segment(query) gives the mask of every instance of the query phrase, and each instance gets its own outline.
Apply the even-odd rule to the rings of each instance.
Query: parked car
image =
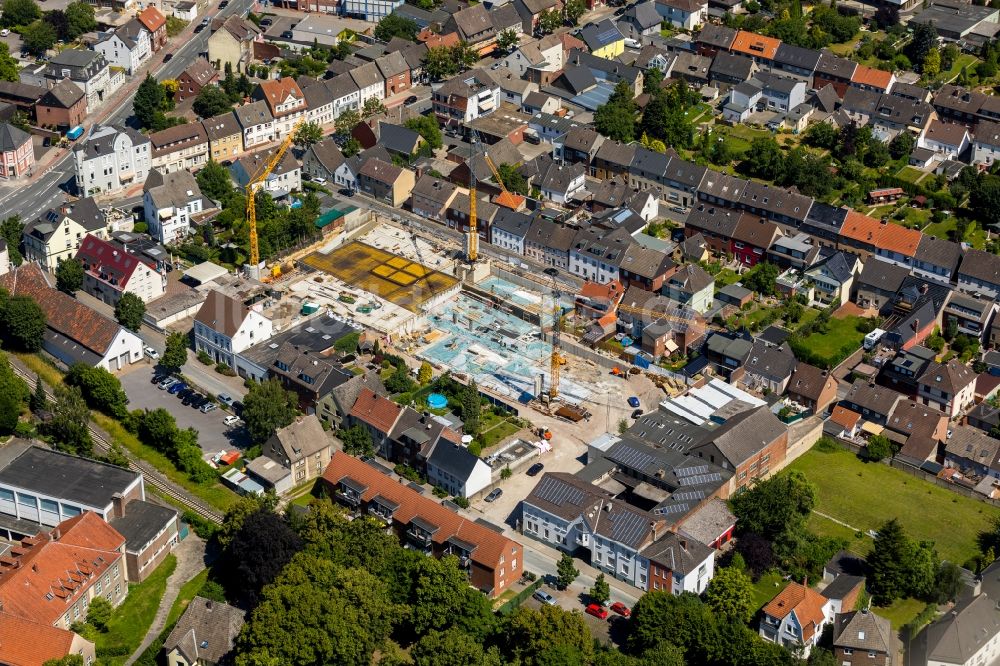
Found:
[[[417,103],[419,100],[417,96],[411,95],[404,101],[404,105],[411,105]]]
[[[160,356],[158,352],[151,347],[147,346],[144,349],[144,355],[153,360],[158,360]]]
[[[240,423],[240,419],[234,415],[230,415],[224,418],[224,423],[227,427],[231,427],[235,426]]]
[[[175,378],[171,377],[167,377],[158,384],[158,388],[162,390],[169,389],[175,384],[179,382],[179,380]]]
[[[631,414],[631,418],[633,419],[637,419],[644,414],[644,410],[640,409],[635,409]]]
[[[640,401],[637,396],[632,396],[627,399],[629,406],[635,409],[640,407]]]
[[[558,270],[555,268],[550,267],[543,270],[544,273],[546,274],[554,277],[558,275]]]
[[[230,395],[223,393],[217,396],[220,403],[230,407],[234,404],[234,399]]]
[[[556,605],[556,600],[552,595],[548,593],[540,589],[535,591],[531,596],[543,604],[552,605]]]
[[[0,31],[0,36],[9,36],[10,34],[10,30],[6,28],[5,28],[1,30]]]
[[[624,41],[625,46],[629,48],[637,49],[641,49],[642,45],[640,41],[635,39],[630,38],[626,38]]]
[[[213,402],[207,401],[201,405],[200,410],[201,412],[206,414],[216,409],[217,409],[217,405]]]
[[[492,491],[485,497],[485,501],[491,503],[498,499],[503,493],[502,489],[497,488]]]
[[[267,27],[271,26],[273,22],[271,18],[265,18],[260,21],[260,27]]]
[[[608,609],[607,609],[600,605],[592,603],[587,606],[585,612],[602,620],[606,620],[609,614]]]
[[[229,0],[223,0],[219,3],[218,8],[219,10],[226,8],[229,4]]]
[[[180,381],[175,381],[177,382],[168,387],[168,393],[176,395],[188,387],[185,383]]]
[[[174,55],[173,53],[168,53],[164,55],[163,63],[167,63],[173,59]]]
[[[283,39],[292,39],[294,35],[293,35],[292,31],[286,30],[281,33],[280,37]]]
[[[534,464],[527,470],[526,474],[529,476],[535,476],[541,472],[544,468],[544,464],[539,462]]]
[[[610,610],[626,618],[629,618],[631,614],[631,610],[622,602],[615,602],[610,605]]]

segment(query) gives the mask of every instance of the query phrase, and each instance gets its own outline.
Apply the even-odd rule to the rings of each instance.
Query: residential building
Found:
[[[960,362],[956,359],[952,359],[945,363],[932,362],[917,380],[918,398],[921,403],[941,410],[954,419],[974,403],[974,398],[976,374],[969,366]]]
[[[302,157],[302,173],[313,179],[322,178],[332,181],[336,172],[345,162],[345,158],[333,138],[329,138],[308,147]]]
[[[34,263],[26,263],[0,277],[0,283],[12,296],[22,294],[30,296],[38,302],[46,316],[47,331],[43,336],[42,348],[68,366],[78,362],[112,371],[124,369],[127,365],[141,361],[143,357],[143,341],[139,336],[121,326],[116,322],[52,287],[38,265]]]
[[[292,344],[281,344],[278,348],[274,361],[267,369],[267,374],[282,381],[285,388],[297,393],[299,409],[306,414],[315,414],[319,402],[325,398],[335,388],[348,380],[351,375],[331,354],[332,348],[318,352]],[[243,358],[239,358],[236,369],[238,373],[243,369]]]
[[[277,199],[288,196],[292,191],[302,191],[302,167],[291,151],[286,151],[281,160],[269,173],[260,189],[268,192],[273,198]],[[270,148],[245,155],[234,161],[229,167],[230,173],[235,183],[240,187],[246,187],[252,177],[261,172],[275,154],[276,148]]]
[[[433,445],[426,457],[425,465],[428,481],[434,486],[443,488],[452,496],[471,498],[481,493],[492,484],[492,474],[490,466],[462,445],[445,437],[441,437]],[[409,430],[409,436],[418,438],[424,432]]]
[[[87,114],[92,113],[124,83],[124,75],[120,73],[114,74],[110,71],[108,62],[103,54],[93,51],[87,51],[71,48],[62,51],[51,59],[45,67],[43,76],[50,81],[58,82],[68,78],[85,92],[87,99]]]
[[[811,410],[814,414],[824,413],[827,409],[837,398],[837,379],[827,371],[802,362],[796,364],[795,369],[787,388],[787,397]]]
[[[522,548],[520,544],[485,526],[456,514],[434,500],[384,474],[374,467],[342,452],[336,452],[322,477],[330,495],[353,510],[380,518],[411,548],[436,556],[451,554],[459,557],[459,567],[469,572],[469,583],[492,598],[499,596],[522,576],[524,564]]]
[[[163,644],[163,649],[168,666],[217,666],[224,663],[234,648],[237,637],[244,623],[244,611],[224,603],[196,596],[187,606]]]
[[[374,61],[385,84],[384,96],[389,97],[410,89],[413,83],[411,79],[412,68],[401,52],[393,51],[381,56]]]
[[[961,246],[955,242],[935,237],[928,234],[922,234],[913,259],[913,274],[945,283],[950,283],[954,276],[962,256]]]
[[[473,70],[449,79],[433,92],[432,105],[439,122],[448,127],[460,127],[479,117],[490,114],[500,106],[500,87],[484,70]]]
[[[724,470],[733,470],[733,476],[729,481],[729,495],[734,494],[757,479],[767,478],[773,469],[779,469],[786,456],[788,441],[788,431],[784,424],[763,405],[740,413],[728,419],[719,427],[711,432],[710,439],[689,449],[690,455],[719,466]]]
[[[422,217],[440,222],[445,219],[447,211],[458,191],[456,185],[425,173],[415,184],[411,193],[410,207],[413,212]]]
[[[278,429],[263,446],[263,454],[292,471],[293,485],[298,486],[321,476],[329,463],[333,454],[333,438],[328,435],[316,415],[312,414],[298,418],[287,426]]]
[[[972,156],[971,160],[973,164],[981,164],[989,166],[1000,156],[1000,123],[984,120],[976,125],[972,140]]]
[[[110,66],[122,68],[131,76],[136,74],[141,66],[147,62],[152,54],[152,47],[150,39],[150,34],[137,18],[133,18],[95,44],[94,49],[105,57]]]
[[[663,293],[670,298],[689,307],[696,312],[703,314],[710,309],[714,301],[714,279],[706,271],[696,264],[688,264],[678,269],[668,280]]]
[[[955,292],[951,297],[945,307],[943,316],[945,327],[953,320],[957,325],[958,332],[973,337],[981,342],[985,341],[999,306],[995,301],[977,298],[972,296]]]
[[[642,36],[647,36],[657,34],[664,19],[671,20],[671,17],[660,14],[661,9],[654,0],[646,0],[629,7],[618,22],[619,31],[626,37],[639,40]],[[668,11],[672,8],[668,5],[663,10]],[[678,20],[683,20],[681,16],[677,16]]]
[[[444,33],[456,32],[459,38],[477,51],[481,56],[491,53],[495,47],[497,32],[489,12],[484,5],[476,4],[463,8],[452,14],[443,27]]]
[[[951,430],[945,442],[944,463],[946,467],[954,468],[969,476],[980,478],[989,477],[1000,478],[1000,440],[989,436],[983,429],[969,425],[955,425]]]
[[[74,257],[85,235],[89,233],[101,236],[105,235],[107,225],[104,213],[98,207],[93,198],[88,198],[64,204],[57,209],[50,209],[41,217],[26,224],[22,235],[23,253],[25,259],[32,262],[37,262],[43,269],[54,272],[60,262]]]
[[[841,403],[850,410],[862,415],[864,419],[884,426],[898,403],[905,396],[894,390],[868,383],[862,379],[858,379],[854,383]]]
[[[279,140],[290,134],[299,120],[305,118],[307,107],[306,100],[296,81],[290,77],[284,77],[279,80],[267,80],[259,83],[253,94],[253,99],[265,102],[274,120],[273,128],[275,140]]]
[[[839,98],[843,99],[853,80],[855,71],[858,66],[855,62],[835,55],[831,52],[823,50],[817,62],[813,80],[813,87],[818,90],[828,85],[832,85]]]
[[[611,60],[623,54],[625,48],[624,37],[611,19],[605,19],[599,22],[586,25],[580,32],[578,36],[594,56]]]
[[[933,120],[925,132],[918,138],[917,146],[932,151],[942,159],[956,159],[966,151],[970,144],[970,137],[969,130],[962,125]]]
[[[257,145],[274,141],[274,119],[266,102],[262,101],[257,101],[236,107],[234,113],[243,133],[243,145],[245,150],[249,150]]]
[[[203,196],[195,178],[189,171],[185,170],[164,174],[154,170],[146,180],[143,190],[143,201],[144,211],[150,234],[163,244],[172,244],[183,240],[191,231],[193,222],[205,211],[215,206]]]
[[[61,131],[65,131],[80,125],[87,115],[87,97],[83,89],[68,78],[64,78],[42,94],[35,106],[35,117],[40,125],[53,127]]]
[[[905,279],[909,276],[909,271],[901,266],[880,261],[867,261],[856,279],[852,288],[854,293],[854,302],[863,308],[871,308],[882,314],[886,314],[891,311],[894,300]]]
[[[26,175],[30,175],[35,165],[34,152],[31,135],[24,131],[7,123],[1,123],[0,128],[0,178],[13,179]]]
[[[150,134],[149,139],[152,146],[151,166],[162,173],[167,174],[179,171],[194,172],[208,162],[209,152],[209,139],[204,126],[200,123],[186,123]]]
[[[346,17],[355,18],[372,23],[376,23],[386,16],[392,14],[394,10],[404,5],[404,0],[346,0],[342,7],[342,12]]]
[[[333,125],[335,120],[334,113],[334,100],[332,91],[322,81],[302,87],[302,92],[305,98],[307,109],[306,116],[307,122],[314,123],[324,126]]]
[[[206,119],[202,122],[209,144],[210,159],[218,163],[230,161],[243,152],[243,132],[237,118],[233,112],[228,112],[221,115]]]
[[[894,636],[889,620],[878,615],[866,608],[850,612],[838,613],[835,617],[833,625],[833,651],[837,662],[846,666],[892,666],[897,653]]]
[[[744,372],[743,383],[757,390],[783,395],[788,386],[797,364],[797,360],[789,347],[783,344],[775,346],[757,339],[753,344],[750,355],[743,367]]]
[[[649,583],[645,589],[668,591],[675,595],[683,593],[702,594],[714,576],[715,550],[709,546],[700,542],[686,531],[671,531],[641,551],[641,556],[648,561]]]
[[[115,305],[124,293],[131,293],[141,299],[143,303],[147,303],[165,294],[166,276],[160,274],[155,266],[144,261],[138,256],[121,249],[115,244],[89,234],[84,239],[76,255],[84,270],[83,291],[110,305]]]
[[[500,209],[490,228],[490,243],[519,255],[525,254],[525,240],[533,219],[528,215],[519,212]]]
[[[163,13],[155,6],[150,5],[140,11],[136,17],[142,24],[149,35],[151,47],[154,53],[166,45],[168,36],[166,26],[167,20]]]
[[[101,595],[114,607],[120,605],[128,593],[128,582],[123,553],[126,539],[96,514],[88,512],[60,522],[54,530],[22,539],[19,548],[11,550],[8,556],[15,562],[0,575],[0,601],[6,614],[62,629],[69,629],[72,624],[86,618],[87,610],[93,598]],[[73,577],[69,574],[81,567],[81,562],[89,571],[89,575]]]
[[[812,648],[817,645],[825,627],[833,621],[833,612],[830,601],[820,593],[806,586],[793,581],[764,607],[760,624],[759,633],[766,640],[797,650],[804,656],[808,656]]]
[[[1000,615],[995,602],[986,593],[979,593],[961,600],[947,613],[920,632],[908,651],[912,655],[911,660],[936,666],[974,666],[978,664],[993,664],[1000,656]]]
[[[122,515],[116,515],[107,522],[125,538],[125,564],[129,581],[141,582],[148,578],[166,558],[179,542],[180,520],[178,511],[173,508],[143,500],[134,500],[125,505]]]
[[[71,631],[46,625],[5,613],[0,613],[0,663],[15,664],[22,666],[43,666],[51,661],[59,661],[68,656],[80,656],[85,664],[95,663],[96,649],[94,643]]]
[[[970,249],[965,251],[957,276],[958,288],[968,293],[979,294],[989,298],[1000,298],[1000,256],[974,249]]]
[[[76,147],[73,154],[75,165],[77,190],[88,195],[115,193],[146,179],[152,167],[152,145],[149,138],[130,128],[111,126],[100,126],[93,129],[83,144]]]
[[[372,437],[374,447],[377,452],[389,453],[389,437],[400,418],[403,408],[370,387],[365,386],[360,389],[353,405],[349,409],[348,417],[349,425],[360,425],[366,429]]]
[[[742,214],[731,234],[731,246],[730,250],[736,259],[744,266],[752,267],[764,259],[766,252],[782,234],[778,225],[764,218],[746,214]]]
[[[385,79],[378,67],[377,61],[366,63],[362,66],[351,69],[349,74],[359,90],[359,102],[363,108],[368,99],[381,100],[385,98]],[[314,106],[310,103],[310,109]]]
[[[559,0],[514,0],[515,7],[522,20],[522,30],[524,34],[530,35],[534,34],[540,17],[543,12],[552,10],[561,11],[564,3]]]
[[[655,5],[656,9],[663,18],[674,26],[683,30],[694,31],[701,25],[705,24],[708,14],[708,4],[699,0],[656,0]]]
[[[248,64],[252,61],[254,56],[253,47],[254,42],[261,40],[261,31],[256,25],[236,14],[228,16],[221,25],[211,35],[208,40],[208,61],[219,71],[224,71],[227,63],[234,73],[244,73]]]
[[[845,252],[838,252],[806,269],[803,274],[812,281],[815,287],[815,297],[818,302],[826,304],[831,303],[835,300],[845,301],[851,292],[855,277],[862,271],[862,264],[855,255]]]
[[[236,367],[235,355],[255,344],[271,337],[273,328],[271,320],[237,300],[216,290],[212,290],[195,316],[194,331],[194,345],[196,352],[205,352],[217,363],[223,363],[231,368]]]
[[[205,58],[197,58],[177,77],[178,87],[175,99],[182,101],[195,98],[204,87],[215,84],[220,80],[219,74]]]
[[[415,182],[413,172],[385,162],[378,158],[373,157],[366,160],[357,173],[357,179],[358,189],[374,198],[385,201],[395,207],[401,207],[411,195]]]

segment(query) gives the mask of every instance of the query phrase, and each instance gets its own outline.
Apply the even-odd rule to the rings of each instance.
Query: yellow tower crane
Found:
[[[305,116],[296,123],[271,157],[250,179],[245,189],[246,195],[246,216],[249,227],[250,255],[249,262],[250,269],[254,277],[259,277],[259,266],[260,262],[255,207],[255,195],[260,186],[265,182],[267,178],[280,163],[294,139],[295,134],[305,122]]]
[[[469,264],[475,263],[478,257],[477,199],[477,187],[475,171],[473,160],[477,146],[481,145],[480,138],[475,130],[470,130],[470,143],[471,147],[469,164],[470,168],[470,187],[469,191],[470,203],[469,223],[465,238],[465,244],[464,251],[466,259]]]
[[[553,320],[552,335],[552,350],[550,360],[550,379],[548,396],[550,402],[558,398],[561,366],[567,362],[560,352],[561,312],[559,304],[560,292],[554,278],[552,285],[553,308],[552,313]]]

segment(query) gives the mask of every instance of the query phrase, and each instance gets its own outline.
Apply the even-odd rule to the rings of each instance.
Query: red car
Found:
[[[607,619],[609,613],[607,609],[597,604],[589,604],[586,608],[585,612],[602,620]]]
[[[631,613],[630,609],[622,602],[615,602],[610,606],[610,610],[626,618],[630,617]]]

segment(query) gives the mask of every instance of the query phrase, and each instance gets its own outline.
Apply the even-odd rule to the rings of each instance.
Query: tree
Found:
[[[925,78],[932,78],[936,76],[940,73],[942,64],[941,52],[936,49],[931,49],[926,55],[922,63],[921,72]]]
[[[773,295],[775,291],[776,280],[780,272],[779,266],[766,261],[757,264],[743,279],[743,285],[747,288],[757,292],[762,295]]]
[[[276,430],[291,424],[295,417],[297,404],[297,400],[294,393],[285,389],[278,379],[272,378],[265,381],[252,384],[243,401],[243,419],[251,439],[255,443],[263,443],[273,435]]]
[[[772,540],[792,528],[802,525],[815,504],[815,489],[801,472],[792,472],[786,475],[775,476],[765,480],[755,482],[750,488],[730,499],[731,508],[738,519],[737,525],[741,533],[753,533]],[[744,554],[749,566],[751,560]]]
[[[43,663],[43,666],[85,666],[84,660],[81,654],[69,654],[60,659],[54,659],[48,660]]]
[[[80,1],[69,3],[64,12],[69,26],[68,39],[74,39],[84,33],[95,30],[97,26],[94,8],[86,2]]]
[[[229,598],[244,600],[250,608],[257,605],[261,591],[279,575],[285,566],[303,546],[302,540],[289,526],[282,517],[263,507],[246,517],[241,527],[234,535],[222,558],[223,583]]]
[[[866,457],[869,461],[876,462],[880,461],[893,455],[892,445],[889,439],[881,435],[872,435],[869,439],[865,448]]]
[[[32,412],[36,413],[47,410],[49,406],[44,384],[36,372],[36,377],[35,388],[32,393],[29,400],[29,408]]]
[[[303,148],[307,148],[323,140],[324,136],[322,127],[318,123],[312,122],[308,122],[301,125],[295,134],[293,141],[296,145]]]
[[[425,385],[429,383],[433,376],[433,369],[429,362],[423,361],[419,367],[418,376],[418,380],[421,385]]]
[[[902,527],[896,519],[891,519],[880,527],[867,560],[870,571],[868,588],[878,605],[888,605],[901,596],[905,595],[910,586],[905,576],[913,557],[913,545],[905,534]]]
[[[424,70],[429,77],[434,80],[440,80],[459,73],[460,63],[455,58],[451,47],[445,46],[435,46],[428,49],[424,56],[423,60]]]
[[[936,29],[931,23],[920,23],[912,27],[912,39],[904,46],[903,51],[912,63],[917,64],[922,64],[928,54],[937,49],[938,39]]]
[[[40,18],[42,14],[40,9],[34,0],[4,0],[2,4],[2,13],[0,13],[0,22],[5,27],[25,26]]]
[[[141,298],[130,292],[125,292],[119,299],[115,307],[114,314],[117,321],[123,326],[133,331],[138,331],[142,323],[146,310],[145,304]]]
[[[14,347],[23,351],[32,352],[38,351],[41,347],[42,337],[46,329],[46,316],[36,301],[27,295],[17,295],[9,298],[3,307],[1,319],[3,338]]]
[[[443,147],[443,139],[441,131],[437,121],[434,116],[418,116],[405,121],[404,126],[418,133],[431,148],[435,150]]]
[[[369,456],[374,454],[374,447],[372,438],[370,433],[367,429],[360,425],[356,425],[339,433],[340,438],[343,443],[343,449],[345,453],[355,456]]]
[[[87,622],[102,632],[106,632],[108,623],[111,618],[113,609],[109,601],[102,596],[96,595],[91,601],[87,613]]]
[[[970,206],[976,218],[987,225],[1000,223],[1000,177],[989,174],[982,174],[974,182],[970,192]]]
[[[24,226],[19,215],[14,215],[4,219],[0,224],[0,236],[6,241],[11,263],[15,266],[19,266],[22,261],[22,259],[18,249],[21,243]]]
[[[461,394],[462,416],[465,433],[474,437],[479,434],[481,420],[482,402],[478,387],[474,379],[464,389]]]
[[[2,393],[0,396],[0,436],[5,436],[13,434],[18,424],[21,410],[21,405],[14,395],[7,393]]]
[[[82,363],[74,363],[64,379],[68,385],[78,387],[89,406],[116,418],[123,418],[127,413],[127,407],[128,399],[118,378],[102,367],[95,367]]]
[[[386,108],[382,100],[376,97],[370,97],[365,102],[362,108],[362,116],[366,118],[386,112]]]
[[[573,583],[579,575],[579,570],[575,567],[575,563],[573,557],[567,553],[563,553],[557,564],[557,587],[561,590],[565,590],[569,585]]]
[[[897,134],[892,140],[889,145],[889,152],[893,159],[900,159],[911,154],[916,143],[915,137],[909,131],[904,131]]]
[[[165,89],[148,73],[136,91],[133,101],[133,109],[135,115],[143,128],[151,128],[155,125],[157,113],[160,113],[165,102]]]
[[[518,166],[504,163],[497,166],[497,171],[504,186],[508,191],[522,195],[527,196],[530,190],[527,181],[520,172]]]
[[[12,82],[16,82],[20,79],[18,74],[19,68],[17,62],[10,54],[8,45],[5,43],[0,43],[0,80]]]
[[[571,22],[574,26],[578,24],[580,18],[583,16],[587,9],[583,0],[567,0],[563,10],[566,19]]]
[[[353,129],[361,121],[359,114],[352,109],[348,109],[341,114],[335,121],[335,134],[341,137],[346,138],[350,136]]]
[[[345,158],[353,157],[362,151],[362,147],[359,141],[352,137],[345,142],[342,149],[342,152]]]
[[[42,424],[40,428],[43,434],[49,436],[57,449],[74,455],[91,456],[93,447],[91,437],[87,427],[91,415],[79,387],[56,387],[51,418]]]
[[[808,145],[819,148],[828,149],[832,149],[837,145],[839,137],[839,133],[835,127],[827,123],[814,123],[806,130],[805,143]]]
[[[738,568],[732,567],[724,567],[717,570],[706,591],[706,603],[716,615],[730,621],[744,623],[749,622],[755,612],[753,585],[749,576]]]
[[[640,654],[659,649],[665,644],[670,644],[679,648],[684,652],[687,663],[704,663],[709,660],[698,659],[716,629],[716,622],[709,608],[695,594],[685,593],[676,596],[667,591],[654,590],[643,594],[633,608],[626,642],[631,653]]]
[[[594,640],[581,613],[566,611],[557,606],[544,605],[538,611],[522,606],[504,620],[499,630],[504,639],[502,646],[508,664],[560,664],[573,665],[590,663],[594,648]],[[554,657],[558,652],[569,657],[560,661]]]
[[[589,592],[589,596],[592,602],[603,606],[610,598],[610,587],[605,578],[604,574],[600,573],[595,580],[595,584],[591,588]]]
[[[778,180],[783,171],[785,156],[775,140],[769,137],[760,137],[753,139],[749,148],[744,154],[741,164],[741,169],[750,176],[773,181]]]
[[[549,34],[557,30],[562,24],[562,17],[559,11],[552,9],[540,13],[537,23],[538,30],[544,34]]]
[[[194,112],[203,118],[211,118],[231,111],[232,107],[232,103],[226,92],[220,87],[216,85],[205,85],[198,93],[192,105]]]
[[[84,279],[84,271],[81,262],[75,258],[69,258],[59,262],[56,271],[56,283],[59,290],[71,295],[82,288]]]
[[[415,387],[406,364],[402,362],[395,367],[393,372],[384,382],[385,387],[390,393],[397,394],[409,392]]]
[[[962,588],[963,583],[961,569],[956,565],[950,562],[942,562],[938,570],[935,581],[934,600],[936,603],[943,604],[956,600]]]
[[[625,142],[632,142],[636,137],[636,131],[637,125],[635,115],[636,109],[631,89],[627,82],[623,80],[616,85],[614,93],[609,97],[608,102],[597,109],[594,115],[594,128],[603,135],[614,140]]]
[[[486,666],[486,654],[482,645],[473,640],[465,633],[455,628],[451,628],[441,632],[433,630],[419,639],[410,652],[415,666],[458,666],[479,665]],[[496,660],[496,666],[500,666],[500,662]]]
[[[40,56],[50,49],[54,46],[58,38],[56,31],[52,24],[41,20],[36,20],[22,29],[21,36],[24,47],[30,52],[35,55]]]
[[[228,169],[213,160],[209,161],[196,175],[196,179],[203,194],[214,201],[223,201],[232,193],[233,189],[231,178]]]
[[[381,19],[376,26],[374,32],[374,36],[379,40],[385,42],[389,41],[394,37],[398,37],[410,41],[416,41],[416,37],[419,31],[419,27],[414,20],[394,14],[389,14]]]
[[[496,45],[503,53],[508,53],[514,50],[514,48],[518,46],[520,39],[516,30],[512,29],[508,29],[500,32],[497,36]]]
[[[173,332],[168,335],[166,339],[165,350],[160,360],[160,365],[169,370],[176,371],[180,369],[187,361],[188,345],[188,339],[185,334],[178,332]]]

